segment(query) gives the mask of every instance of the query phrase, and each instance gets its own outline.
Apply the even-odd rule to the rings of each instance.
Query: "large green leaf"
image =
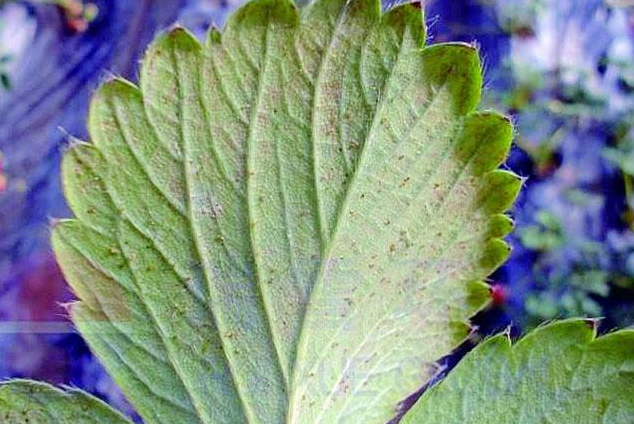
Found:
[[[508,246],[500,240],[512,227],[504,213],[520,187],[519,177],[495,168],[505,159],[513,132],[507,119],[491,112],[475,112],[483,80],[476,48],[463,43],[424,47],[425,31],[420,10],[407,4],[382,14],[377,0],[317,0],[299,11],[288,0],[255,0],[234,13],[221,33],[212,30],[204,47],[179,27],[156,39],[143,60],[139,87],[118,78],[104,84],[94,95],[88,120],[92,144],[77,143],[65,156],[63,167],[65,194],[77,219],[58,222],[53,231],[53,245],[63,271],[80,300],[69,309],[78,328],[148,424],[197,423],[385,423],[396,413],[398,402],[427,382],[436,370],[436,361],[456,347],[469,331],[468,318],[488,301],[488,290],[482,280],[508,256]]]
[[[77,390],[69,390],[65,392],[43,383],[21,380],[17,380],[0,385],[0,421],[4,424],[130,424],[132,423],[98,399]]]
[[[597,339],[590,323],[581,320],[570,320],[544,326],[530,333],[513,347],[507,335],[499,335],[489,339],[477,347],[438,385],[427,391],[403,420],[401,424],[504,424],[511,423],[534,424],[552,423],[563,424],[632,424],[634,416],[634,330],[621,330]]]

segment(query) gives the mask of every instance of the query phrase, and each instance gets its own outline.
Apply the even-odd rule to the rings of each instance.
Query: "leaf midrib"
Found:
[[[323,272],[325,272],[325,266],[328,262],[328,259],[331,255],[332,246],[335,244],[334,241],[339,231],[339,227],[344,224],[341,222],[345,219],[343,211],[348,209],[349,195],[351,188],[356,183],[357,173],[355,173],[349,185],[339,213],[337,215],[337,221],[333,230],[333,234],[330,243],[329,243],[316,280],[317,284],[323,277]],[[358,168],[361,167],[364,154],[372,130],[369,130],[362,148],[361,156],[358,162]],[[382,107],[385,96],[381,96],[379,103],[379,107]],[[377,112],[373,117],[373,123],[376,121],[379,114],[377,107]],[[339,336],[339,331],[337,334],[333,335],[328,344]],[[400,49],[397,58],[397,62],[392,69],[396,68],[400,56]],[[393,74],[391,74],[386,85],[389,85]],[[315,371],[314,367],[309,371]],[[328,352],[324,352],[325,355]]]
[[[338,339],[342,331],[345,327],[347,323],[351,321],[355,318],[359,308],[357,308],[341,322],[333,336],[328,341],[327,345],[330,345],[334,340]],[[320,423],[323,415],[327,410],[326,406],[328,406],[333,397],[336,392],[336,388],[342,379],[335,380],[334,384],[330,391],[328,396],[325,400],[319,415],[315,423]],[[416,122],[420,122],[425,116],[431,106],[440,97],[435,93],[426,106],[425,110],[416,120]],[[313,373],[323,358],[328,354],[328,350],[326,348],[311,369]],[[348,208],[346,204],[341,210],[338,219],[344,216],[348,217],[345,212]],[[435,175],[439,171],[440,167],[436,166],[434,170],[427,180],[428,184],[431,180],[431,176]],[[445,150],[441,159],[441,164],[446,158],[447,152],[451,151],[449,145]],[[344,410],[343,406],[347,405],[347,400],[340,409],[337,417],[339,417]],[[361,301],[367,297],[372,292],[366,290],[365,294]],[[401,220],[407,215],[405,212],[398,215]],[[336,231],[333,236],[333,243],[330,244],[334,246],[334,241],[337,235]],[[412,133],[413,129],[414,125],[413,124],[408,133]],[[348,198],[348,194],[352,191],[349,189],[346,195],[346,201]],[[369,133],[368,140],[371,138],[372,129]],[[376,121],[376,117],[380,113],[376,113],[373,121]],[[359,167],[363,166],[360,159],[359,163]],[[352,397],[353,396],[348,396],[348,402]],[[425,184],[425,188],[429,187],[429,185]],[[350,183],[351,188],[354,181]],[[320,273],[320,279],[323,277]],[[361,345],[356,349],[358,351]],[[347,361],[347,365],[351,362]],[[403,139],[407,138],[406,135]],[[439,93],[441,90],[438,90]],[[407,211],[409,211],[408,207]]]
[[[406,39],[405,34],[403,34],[395,62],[390,70],[390,74],[381,89],[377,107],[374,110],[374,114],[368,131],[361,146],[361,151],[357,161],[356,170],[360,169],[368,150],[367,145],[378,122],[378,116],[384,111],[386,96],[386,90],[390,89],[393,83],[395,69],[399,66],[404,55],[403,50]],[[358,178],[358,172],[354,172],[346,189],[346,193],[337,210],[337,217],[331,234],[329,234],[329,243],[325,246],[319,271],[314,284],[313,289],[322,280],[325,270],[326,264],[328,264],[334,242],[339,232],[339,229],[346,215],[343,211],[347,210],[350,199],[351,188],[355,185]],[[299,359],[305,355],[308,348],[306,345],[306,331],[302,325],[298,347],[297,359]],[[296,393],[299,386],[299,360],[297,360],[295,365],[293,389],[291,401],[295,400]],[[345,325],[341,325],[328,343],[328,344],[338,336]],[[317,360],[309,372],[313,372],[320,361]],[[289,405],[289,423],[291,417],[292,407]],[[335,38],[333,30],[333,37],[329,46],[330,49]],[[320,71],[325,61],[320,61]],[[345,14],[341,12],[339,23],[341,23],[341,18]],[[320,218],[324,219],[320,208]],[[322,410],[318,419],[323,415],[324,410]],[[315,148],[313,142],[313,153]],[[305,322],[306,312],[303,321]],[[320,191],[316,191],[317,195]]]

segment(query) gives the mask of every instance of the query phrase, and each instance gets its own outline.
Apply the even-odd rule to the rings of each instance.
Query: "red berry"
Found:
[[[508,296],[508,292],[506,287],[500,284],[493,284],[490,289],[493,304],[497,306],[505,304],[507,300]]]
[[[67,28],[73,32],[78,33],[82,33],[86,31],[88,27],[88,23],[82,18],[71,18],[66,21],[66,24]]]

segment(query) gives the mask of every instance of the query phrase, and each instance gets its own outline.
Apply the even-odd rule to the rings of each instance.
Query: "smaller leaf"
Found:
[[[402,424],[501,424],[512,423],[535,424],[551,423],[564,424],[631,424],[634,416],[634,330],[623,330],[598,338],[586,320],[572,319],[544,326],[530,333],[513,347],[507,335],[498,335],[484,342],[470,353],[443,382],[427,391],[403,419]]]
[[[100,400],[82,391],[73,389],[63,391],[44,383],[21,380],[15,380],[8,383],[0,384],[0,422],[6,424],[131,424],[129,420]]]

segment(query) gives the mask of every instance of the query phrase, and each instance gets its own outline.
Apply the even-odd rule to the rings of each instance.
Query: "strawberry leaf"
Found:
[[[631,395],[634,388],[634,330],[622,330],[598,338],[587,321],[576,319],[550,324],[533,331],[513,346],[507,335],[498,335],[482,343],[464,358],[445,380],[426,392],[400,423],[405,424],[478,424],[482,423],[493,424],[519,423],[532,424],[550,423],[567,424],[629,424],[634,416],[634,400]]]
[[[3,424],[46,424],[50,423],[63,424],[130,424],[132,423],[99,399],[77,390],[71,389],[64,391],[52,387],[44,383],[22,380],[15,380],[9,383],[0,384],[0,419]]]

